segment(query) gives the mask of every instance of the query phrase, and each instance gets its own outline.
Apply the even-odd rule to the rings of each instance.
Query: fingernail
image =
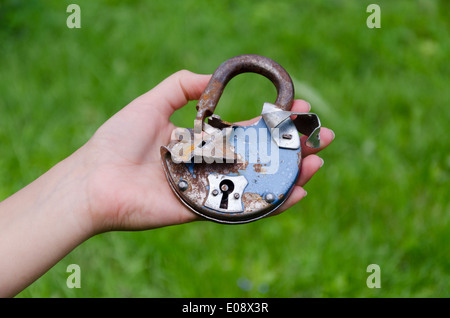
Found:
[[[336,139],[335,138],[335,134],[333,130],[329,129],[331,132],[333,136],[332,140]]]
[[[309,112],[311,109],[311,104],[309,102],[305,102],[307,103],[309,108],[307,112]]]
[[[304,196],[302,197],[306,197],[307,196],[307,192],[308,191],[304,190]]]
[[[324,163],[324,159],[320,158],[321,159],[321,163],[320,167],[322,167]]]

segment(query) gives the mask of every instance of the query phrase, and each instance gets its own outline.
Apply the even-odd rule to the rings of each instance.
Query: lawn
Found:
[[[141,232],[114,232],[98,235],[79,246],[17,297],[450,297],[450,139],[447,132],[450,119],[450,26],[448,1],[376,1],[381,10],[381,28],[368,29],[366,8],[372,1],[106,1],[35,1],[5,0],[0,5],[0,201],[14,193],[84,144],[102,123],[132,100],[181,68],[200,73],[212,73],[219,64],[235,55],[252,53],[267,56],[281,64],[293,77],[297,97],[308,100],[324,125],[334,130],[337,139],[321,155],[326,163],[305,188],[309,196],[282,215],[243,225],[232,226],[201,222]],[[268,79],[254,74],[241,74],[229,83],[215,112],[226,121],[240,121],[259,115],[264,102],[273,102],[277,93]],[[194,101],[173,115],[173,123],[183,127],[192,127],[196,112]],[[81,7],[81,29],[68,29],[66,6],[75,2]],[[66,267],[77,263],[81,270],[81,289],[68,289]],[[367,288],[369,264],[380,265],[381,288]]]

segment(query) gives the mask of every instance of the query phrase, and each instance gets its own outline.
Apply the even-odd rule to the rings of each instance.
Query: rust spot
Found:
[[[297,164],[299,167],[300,169],[302,159],[302,155],[300,150],[297,154],[298,158],[297,159]]]
[[[243,203],[245,207],[245,212],[249,213],[262,210],[269,206],[269,205],[259,194],[255,193],[244,193],[242,199]]]
[[[210,117],[210,119],[208,119],[208,124],[216,128],[221,129],[233,126],[239,126],[239,125],[224,121],[216,117]]]

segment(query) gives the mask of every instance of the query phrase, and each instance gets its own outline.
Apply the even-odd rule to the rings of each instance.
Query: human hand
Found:
[[[186,208],[174,194],[166,179],[160,159],[160,146],[168,144],[172,132],[175,127],[170,121],[170,116],[189,101],[198,99],[209,81],[211,75],[200,75],[183,70],[176,73],[166,79],[150,91],[134,100],[101,126],[91,139],[77,153],[89,171],[86,178],[87,211],[93,232],[98,233],[113,230],[142,230],[189,222],[201,218]],[[303,159],[299,178],[291,195],[277,212],[281,213],[302,199],[307,194],[303,187],[323,164],[323,160],[315,154],[330,144],[335,134],[327,128],[321,128],[321,145],[319,149],[312,149],[305,146],[306,135],[301,137]],[[291,110],[298,112],[307,112],[311,109],[307,102],[296,99]]]

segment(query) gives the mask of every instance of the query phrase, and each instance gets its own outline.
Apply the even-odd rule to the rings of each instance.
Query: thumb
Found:
[[[205,88],[211,77],[211,75],[206,75],[198,74],[185,70],[181,70],[168,77],[150,91],[139,97],[140,101],[146,104],[150,104],[160,112],[166,116],[170,117],[174,111],[182,107],[192,100],[198,100]]]

